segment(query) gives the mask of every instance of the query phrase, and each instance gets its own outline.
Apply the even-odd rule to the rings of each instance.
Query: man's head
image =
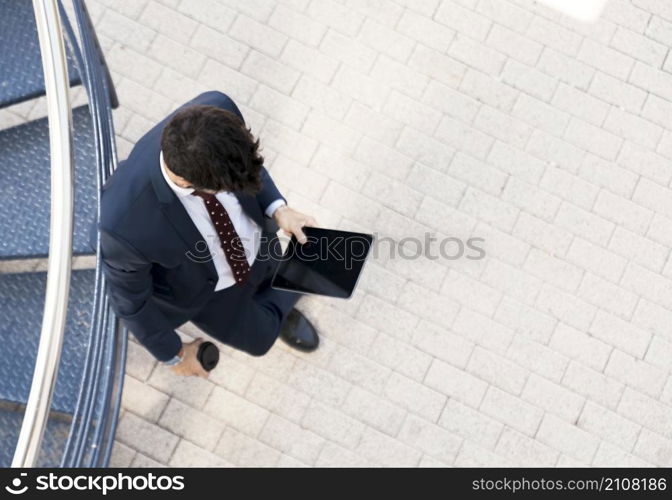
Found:
[[[213,191],[242,191],[250,193],[258,192],[260,185],[260,171],[264,160],[259,151],[259,141],[255,139],[238,116],[230,112],[214,106],[198,105],[188,107],[176,113],[163,130],[161,140],[161,147],[165,164],[172,174],[180,178],[185,184],[198,190]]]

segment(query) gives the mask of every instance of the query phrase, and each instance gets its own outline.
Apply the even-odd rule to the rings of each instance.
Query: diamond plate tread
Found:
[[[48,419],[36,467],[59,467],[66,441],[70,430],[71,420],[59,415],[52,416]],[[23,408],[12,409],[3,405],[0,409],[0,468],[10,467],[24,414]]]
[[[50,175],[48,125],[46,118],[0,131],[0,208],[0,259],[45,257],[48,253],[50,213]],[[96,155],[90,115],[88,105],[73,110],[73,119],[75,154],[75,226],[73,249],[74,254],[94,254],[88,240],[96,217],[97,194],[96,175]]]
[[[31,385],[41,326],[46,282],[46,273],[26,273],[22,274],[0,274],[0,344],[3,348],[0,352],[0,400],[23,403],[27,401]],[[68,314],[63,349],[51,409],[64,413],[73,413],[76,405],[89,343],[95,279],[95,270],[73,271],[71,282]]]
[[[0,0],[0,69],[0,108],[41,96],[45,94],[43,70],[35,19],[31,0]],[[71,86],[77,85],[81,83],[80,75],[73,58],[66,45],[66,54],[68,58],[68,73]]]

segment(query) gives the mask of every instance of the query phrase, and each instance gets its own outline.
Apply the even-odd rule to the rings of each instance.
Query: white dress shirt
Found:
[[[197,228],[207,245],[219,278],[215,288],[215,292],[229,287],[237,283],[225,256],[216,230],[209,215],[204,202],[200,197],[192,195],[195,189],[180,187],[171,180],[166,171],[166,166],[161,152],[160,157],[160,163],[163,176],[169,186],[173,190]],[[234,194],[230,192],[220,192],[215,195],[218,201],[224,206],[243,245],[249,265],[252,266],[256,258],[260,245],[261,230],[258,224],[244,212],[240,203]],[[264,213],[270,218],[278,207],[285,204],[284,200],[278,199],[270,204]]]

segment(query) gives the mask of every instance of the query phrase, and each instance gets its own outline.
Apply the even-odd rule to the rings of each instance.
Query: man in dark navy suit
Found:
[[[212,91],[200,95],[177,110],[144,135],[104,186],[100,230],[103,267],[109,296],[116,313],[140,342],[159,360],[171,366],[176,374],[208,376],[195,357],[202,339],[183,345],[175,329],[190,320],[206,333],[226,344],[255,356],[265,355],[279,335],[293,347],[305,351],[314,350],[320,342],[315,329],[294,307],[300,295],[271,288],[270,282],[281,251],[275,231],[279,228],[305,242],[302,227],[316,223],[313,219],[290,208],[264,167],[257,140],[253,138],[234,102],[223,93]]]

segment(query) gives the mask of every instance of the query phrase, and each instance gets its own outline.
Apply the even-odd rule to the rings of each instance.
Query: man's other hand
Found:
[[[197,357],[198,350],[200,345],[203,341],[203,339],[199,338],[191,342],[182,346],[182,361],[176,365],[172,366],[171,369],[174,374],[182,376],[199,376],[203,378],[208,378],[209,372],[203,368]]]
[[[294,235],[300,244],[304,244],[307,240],[306,236],[303,231],[302,228],[306,226],[315,226],[316,222],[313,217],[303,214],[291,208],[286,205],[282,205],[274,212],[273,217],[280,228],[289,236]]]

